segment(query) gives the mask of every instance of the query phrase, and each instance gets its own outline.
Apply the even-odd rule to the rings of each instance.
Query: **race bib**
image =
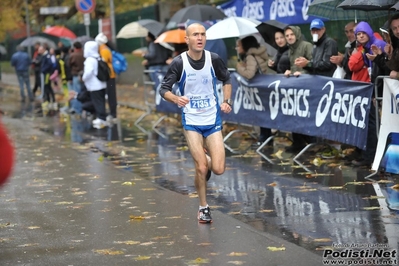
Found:
[[[210,99],[208,98],[204,98],[206,99],[191,99],[190,102],[190,108],[193,109],[201,109],[208,108],[212,105],[210,105]]]

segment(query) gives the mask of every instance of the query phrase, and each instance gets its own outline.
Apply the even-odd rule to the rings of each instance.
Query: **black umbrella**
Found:
[[[226,16],[221,10],[215,7],[208,5],[200,5],[196,4],[196,5],[189,6],[179,10],[171,17],[167,25],[166,24],[166,29],[172,29],[178,27],[179,24],[185,23],[188,19],[202,21],[212,21],[225,18]]]
[[[275,20],[267,20],[269,21],[263,22],[257,26],[256,27],[266,43],[276,48],[277,48],[277,44],[275,42],[275,34],[277,31],[284,32],[285,27],[289,25]]]
[[[145,28],[152,34],[156,37],[162,32],[164,28],[164,24],[161,23],[161,22],[151,19],[142,19],[137,21],[137,23],[141,25],[141,26]]]
[[[398,1],[396,0],[344,0],[342,3],[336,6],[345,10],[360,10],[367,11],[384,10],[388,10]]]

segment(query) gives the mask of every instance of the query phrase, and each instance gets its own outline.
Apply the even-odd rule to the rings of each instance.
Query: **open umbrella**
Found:
[[[275,42],[275,33],[278,31],[284,31],[285,27],[289,25],[275,20],[269,20],[265,22],[263,22],[257,26],[256,27],[266,43],[276,48],[277,48],[277,44]]]
[[[4,54],[3,55],[7,54],[7,49],[2,45],[0,45],[0,54]]]
[[[185,30],[181,29],[173,29],[175,30],[171,30],[163,32],[154,42],[156,43],[160,43],[164,42],[169,43],[176,43],[178,44],[185,43]]]
[[[120,31],[118,33],[116,37],[119,38],[123,38],[127,39],[129,38],[146,37],[148,33],[149,32],[155,36],[157,36],[161,33],[164,28],[164,26],[162,23],[155,20],[149,19],[143,19],[133,22],[129,23],[122,27]]]
[[[390,8],[391,9],[393,9],[399,11],[399,2],[397,3]]]
[[[387,16],[386,12],[382,11],[373,11],[351,10],[342,10],[341,8],[337,8],[338,5],[342,3],[342,0],[314,0],[309,6],[307,13],[310,16],[314,16],[334,21],[343,20],[355,20],[356,23],[359,20],[370,20],[381,17]]]
[[[67,28],[63,26],[51,26],[53,27],[46,28],[43,32],[51,35],[64,38],[75,39],[77,36],[72,31]]]
[[[46,43],[50,48],[56,48],[56,43],[53,41],[44,37],[38,36],[32,36],[28,38],[27,38],[20,43],[20,45],[24,47],[33,46],[37,43],[41,43],[42,44]]]
[[[210,27],[206,32],[207,39],[209,40],[225,38],[231,38],[236,37],[240,38],[246,36],[254,34],[259,33],[258,29],[256,28],[261,22],[253,19],[238,17],[230,17],[223,20],[219,21]]]
[[[388,10],[398,1],[396,0],[345,0],[336,7],[338,7],[343,9],[354,10],[372,11],[379,10]]]
[[[202,5],[196,4],[184,8],[177,11],[170,19],[167,25],[166,24],[166,29],[171,29],[175,28],[180,24],[185,22],[190,19],[200,21],[212,21],[222,19],[227,16],[219,9],[215,7],[208,5]]]

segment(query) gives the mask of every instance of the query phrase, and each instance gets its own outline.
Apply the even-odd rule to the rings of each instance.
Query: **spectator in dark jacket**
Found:
[[[40,88],[41,88],[40,68],[41,64],[41,60],[42,54],[39,53],[40,42],[35,44],[35,50],[32,59],[32,67],[34,71],[35,79],[35,81],[33,89],[33,96],[35,96],[36,91]]]
[[[169,50],[158,43],[154,43],[156,37],[149,32],[146,38],[148,45],[148,51],[143,54],[143,58],[142,65],[152,72],[149,73],[152,81],[156,83],[161,83],[158,79],[158,73],[156,72],[162,71],[166,72],[168,68],[167,61],[170,56],[171,58],[171,53]],[[154,91],[156,88],[154,85]]]
[[[351,80],[352,74],[352,73],[348,66],[348,62],[349,58],[353,51],[356,47],[356,38],[354,33],[355,27],[357,23],[353,22],[350,22],[345,26],[344,31],[348,41],[345,45],[345,50],[344,54],[338,53],[340,54],[331,56],[330,61],[338,66],[342,67],[345,72],[344,79],[346,79]]]
[[[47,110],[52,109],[53,109],[54,105],[56,105],[54,92],[51,86],[51,83],[50,76],[54,71],[54,65],[51,59],[51,55],[49,51],[45,50],[43,46],[42,45],[39,49],[39,50],[42,54],[41,68],[41,72],[43,79],[43,99],[42,108]]]
[[[332,56],[338,55],[337,42],[331,38],[326,35],[326,29],[322,20],[318,19],[313,19],[310,25],[310,28],[313,39],[314,46],[313,51],[313,57],[311,61],[303,57],[298,58],[295,63],[296,65],[308,70],[309,74],[312,74],[325,76],[332,77],[334,72],[336,68],[336,65],[330,62],[331,55]]]
[[[288,55],[288,47],[286,39],[285,39],[283,30],[279,31],[276,31],[275,36],[275,41],[277,48],[277,52],[274,58],[270,60],[269,59],[268,65],[271,69],[275,70],[277,74],[284,74],[286,70],[290,70],[290,63]]]
[[[78,94],[81,90],[82,83],[80,79],[80,75],[83,71],[84,65],[84,59],[82,45],[80,42],[76,42],[73,44],[74,50],[70,55],[68,64],[69,64],[70,69],[72,77],[72,84],[69,83],[69,87],[68,85],[69,90],[73,90]],[[72,98],[71,103],[71,110],[69,110],[73,113],[81,114],[82,110],[82,108],[81,103],[77,100]]]
[[[29,68],[31,64],[31,60],[27,52],[24,51],[22,46],[17,46],[17,52],[13,54],[11,60],[11,64],[15,69],[19,84],[20,88],[20,92],[21,100],[23,103],[25,100],[25,94],[24,85],[25,83],[26,87],[30,101],[34,101],[33,93],[32,93],[30,85]]]

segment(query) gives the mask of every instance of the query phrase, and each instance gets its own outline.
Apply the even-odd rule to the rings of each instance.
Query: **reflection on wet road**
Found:
[[[239,152],[227,150],[227,169],[225,174],[221,176],[212,175],[208,185],[212,206],[245,222],[260,230],[277,235],[314,251],[336,243],[346,244],[357,243],[386,243],[391,248],[398,249],[399,235],[399,213],[389,208],[398,207],[399,191],[391,188],[399,182],[396,176],[372,176],[373,179],[365,179],[370,173],[367,169],[348,167],[343,159],[321,159],[314,153],[310,152],[303,155],[299,164],[292,161],[292,154],[282,152],[287,141],[276,139],[274,149],[267,148],[263,150],[266,158],[258,154],[250,137],[244,133],[231,136],[228,144]],[[134,122],[143,112],[120,107],[120,121],[111,127],[98,130],[91,128],[89,120],[70,116],[61,116],[57,113],[43,118],[34,105],[20,106],[14,105],[2,105],[8,116],[25,119],[36,119],[40,129],[69,142],[75,147],[87,147],[106,160],[110,161],[117,167],[149,179],[166,188],[196,198],[195,190],[193,185],[194,169],[192,160],[184,140],[179,121],[172,118],[164,120],[158,127],[159,133],[152,131],[152,121],[156,120],[155,114],[148,116],[140,122],[140,127],[135,126]]]

